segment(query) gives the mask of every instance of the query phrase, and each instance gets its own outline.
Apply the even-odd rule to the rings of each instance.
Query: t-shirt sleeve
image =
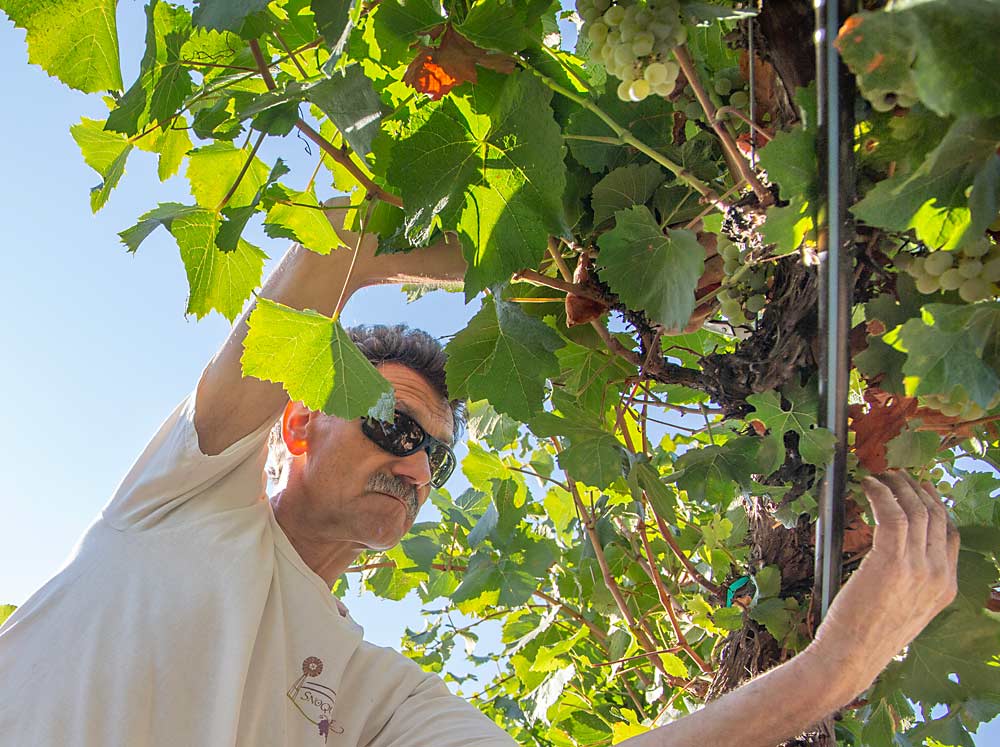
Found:
[[[194,423],[195,392],[191,392],[165,421],[120,484],[102,514],[104,520],[117,529],[148,529],[166,523],[177,524],[210,514],[250,506],[265,497],[266,481],[264,467],[267,455],[267,439],[272,423],[264,424],[217,455],[209,456],[201,452]]]
[[[516,742],[504,731],[470,703],[452,693],[440,677],[427,673],[412,692],[395,710],[386,725],[370,743],[367,747],[425,747],[430,744],[436,747],[516,747]]]

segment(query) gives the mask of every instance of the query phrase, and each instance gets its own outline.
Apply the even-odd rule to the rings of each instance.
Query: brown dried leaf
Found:
[[[420,45],[413,60],[408,67],[403,77],[403,81],[419,92],[428,94],[432,100],[439,100],[456,86],[468,81],[475,83],[477,79],[476,65],[508,74],[514,71],[514,61],[508,56],[484,50],[469,41],[449,25],[445,24],[431,31],[429,35],[438,42],[433,46]]]

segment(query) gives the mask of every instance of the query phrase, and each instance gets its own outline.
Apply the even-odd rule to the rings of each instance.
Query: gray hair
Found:
[[[359,325],[346,330],[351,339],[367,359],[376,366],[388,363],[396,363],[406,366],[423,377],[436,393],[449,402],[453,418],[454,434],[458,436],[465,424],[465,404],[463,400],[448,398],[445,369],[446,355],[439,341],[425,332],[399,324],[390,326],[382,325]],[[275,489],[280,489],[287,476],[286,466],[290,458],[282,436],[282,425],[280,417],[269,434],[266,470],[269,482]]]

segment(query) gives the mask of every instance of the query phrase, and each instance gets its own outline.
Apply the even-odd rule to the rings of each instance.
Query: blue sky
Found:
[[[217,314],[198,322],[184,317],[187,283],[175,243],[163,229],[155,232],[134,256],[127,253],[115,235],[158,202],[189,200],[183,177],[159,184],[152,155],[133,151],[126,175],[100,214],[91,214],[88,190],[100,180],[84,163],[68,129],[83,116],[102,118],[106,113],[99,98],[74,92],[27,63],[22,31],[0,21],[0,69],[4,70],[5,116],[0,122],[0,136],[5,145],[4,171],[0,186],[0,243],[5,291],[4,320],[0,327],[0,393],[6,426],[0,430],[0,453],[4,460],[4,520],[0,525],[0,603],[19,604],[55,573],[162,420],[194,386],[202,369],[228,333],[229,324]],[[479,305],[464,306],[461,294],[433,293],[411,305],[395,287],[365,290],[351,301],[344,313],[345,324],[406,322],[441,337],[458,331]],[[372,642],[396,646],[405,625],[420,626],[418,601],[409,599],[397,603],[350,594],[346,601]],[[118,11],[124,78],[132,81],[142,50],[144,16],[140,3],[120,3]],[[304,183],[316,162],[303,141],[288,135],[262,154],[269,163],[280,154]],[[257,223],[247,236],[276,262],[288,245],[265,237]],[[981,729],[977,744],[1000,743],[1000,722]],[[457,492],[463,488],[460,476],[449,487]]]

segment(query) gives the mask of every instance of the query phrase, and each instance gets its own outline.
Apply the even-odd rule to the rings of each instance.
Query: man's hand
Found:
[[[877,523],[872,550],[835,599],[812,645],[819,657],[836,664],[830,671],[853,697],[868,687],[881,670],[956,596],[959,535],[938,494],[930,483],[921,484],[902,472],[892,472],[878,478],[870,477],[861,482]]]
[[[880,671],[955,597],[959,537],[937,493],[930,484],[920,484],[901,473],[891,473],[877,478],[866,478],[862,483],[877,522],[872,550],[835,599],[814,641],[804,653],[705,706],[702,710],[673,723],[626,741],[629,747],[768,747],[800,733],[850,701],[869,686]]]
[[[298,245],[292,247],[262,287],[261,296],[298,309],[312,309],[328,316],[338,313],[353,293],[366,286],[407,282],[441,284],[461,282],[464,276],[465,264],[458,239],[447,235],[432,246],[406,254],[375,255],[378,238],[372,234],[361,236],[343,228],[345,210],[339,201],[330,201],[327,215],[344,245],[323,256]],[[204,371],[196,395],[195,424],[202,453],[217,454],[270,419],[274,421],[288,400],[281,385],[243,377],[241,361],[249,314],[254,310],[251,305],[233,328],[226,342]]]

